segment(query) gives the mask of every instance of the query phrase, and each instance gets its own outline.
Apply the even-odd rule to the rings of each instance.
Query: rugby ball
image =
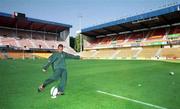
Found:
[[[50,94],[52,98],[56,98],[56,96],[58,92],[58,88],[57,88],[53,86],[50,91]]]

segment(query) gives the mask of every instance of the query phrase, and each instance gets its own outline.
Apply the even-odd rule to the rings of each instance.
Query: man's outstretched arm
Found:
[[[67,58],[74,59],[80,59],[80,56],[78,55],[74,55],[64,52],[65,54],[66,59]]]
[[[43,71],[45,72],[49,67],[56,59],[56,58],[53,53],[48,59],[48,62],[44,65],[43,66]]]

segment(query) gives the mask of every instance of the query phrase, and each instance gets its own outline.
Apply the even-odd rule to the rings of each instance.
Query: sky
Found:
[[[170,4],[176,2],[180,3],[180,0],[1,0],[0,3],[0,12],[3,12],[11,14],[15,12],[25,13],[27,17],[30,17],[45,20],[57,22],[62,23],[69,24],[73,26],[70,31],[70,36],[76,36],[76,31],[81,29],[79,28],[85,28],[93,26],[107,22],[120,19],[123,17],[131,16],[146,12],[147,12],[161,8],[167,4]]]

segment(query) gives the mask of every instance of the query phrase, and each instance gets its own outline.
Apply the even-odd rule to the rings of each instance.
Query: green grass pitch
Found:
[[[50,88],[59,82],[56,82],[47,87],[43,93],[38,93],[37,88],[52,72],[51,67],[45,75],[41,70],[42,65],[48,60],[41,60],[0,60],[0,109],[156,109],[156,108],[126,100],[103,94],[96,92],[99,90],[125,97],[164,107],[170,109],[179,109],[180,105],[180,63],[167,62],[157,61],[137,61],[104,60],[67,60],[68,77],[68,81],[65,93],[66,94],[55,99],[50,99]],[[176,74],[172,76],[168,73],[172,71]],[[139,83],[142,86],[138,86]]]

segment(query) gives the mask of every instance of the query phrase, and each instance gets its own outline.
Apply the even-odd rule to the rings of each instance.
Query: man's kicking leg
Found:
[[[54,74],[43,82],[44,83],[40,85],[38,89],[38,92],[42,92],[45,88],[46,86],[57,80],[60,76],[59,72],[54,72]]]
[[[45,79],[44,83],[39,86],[38,91],[38,92],[42,92],[47,85],[55,81],[53,78],[50,78],[46,80]]]

